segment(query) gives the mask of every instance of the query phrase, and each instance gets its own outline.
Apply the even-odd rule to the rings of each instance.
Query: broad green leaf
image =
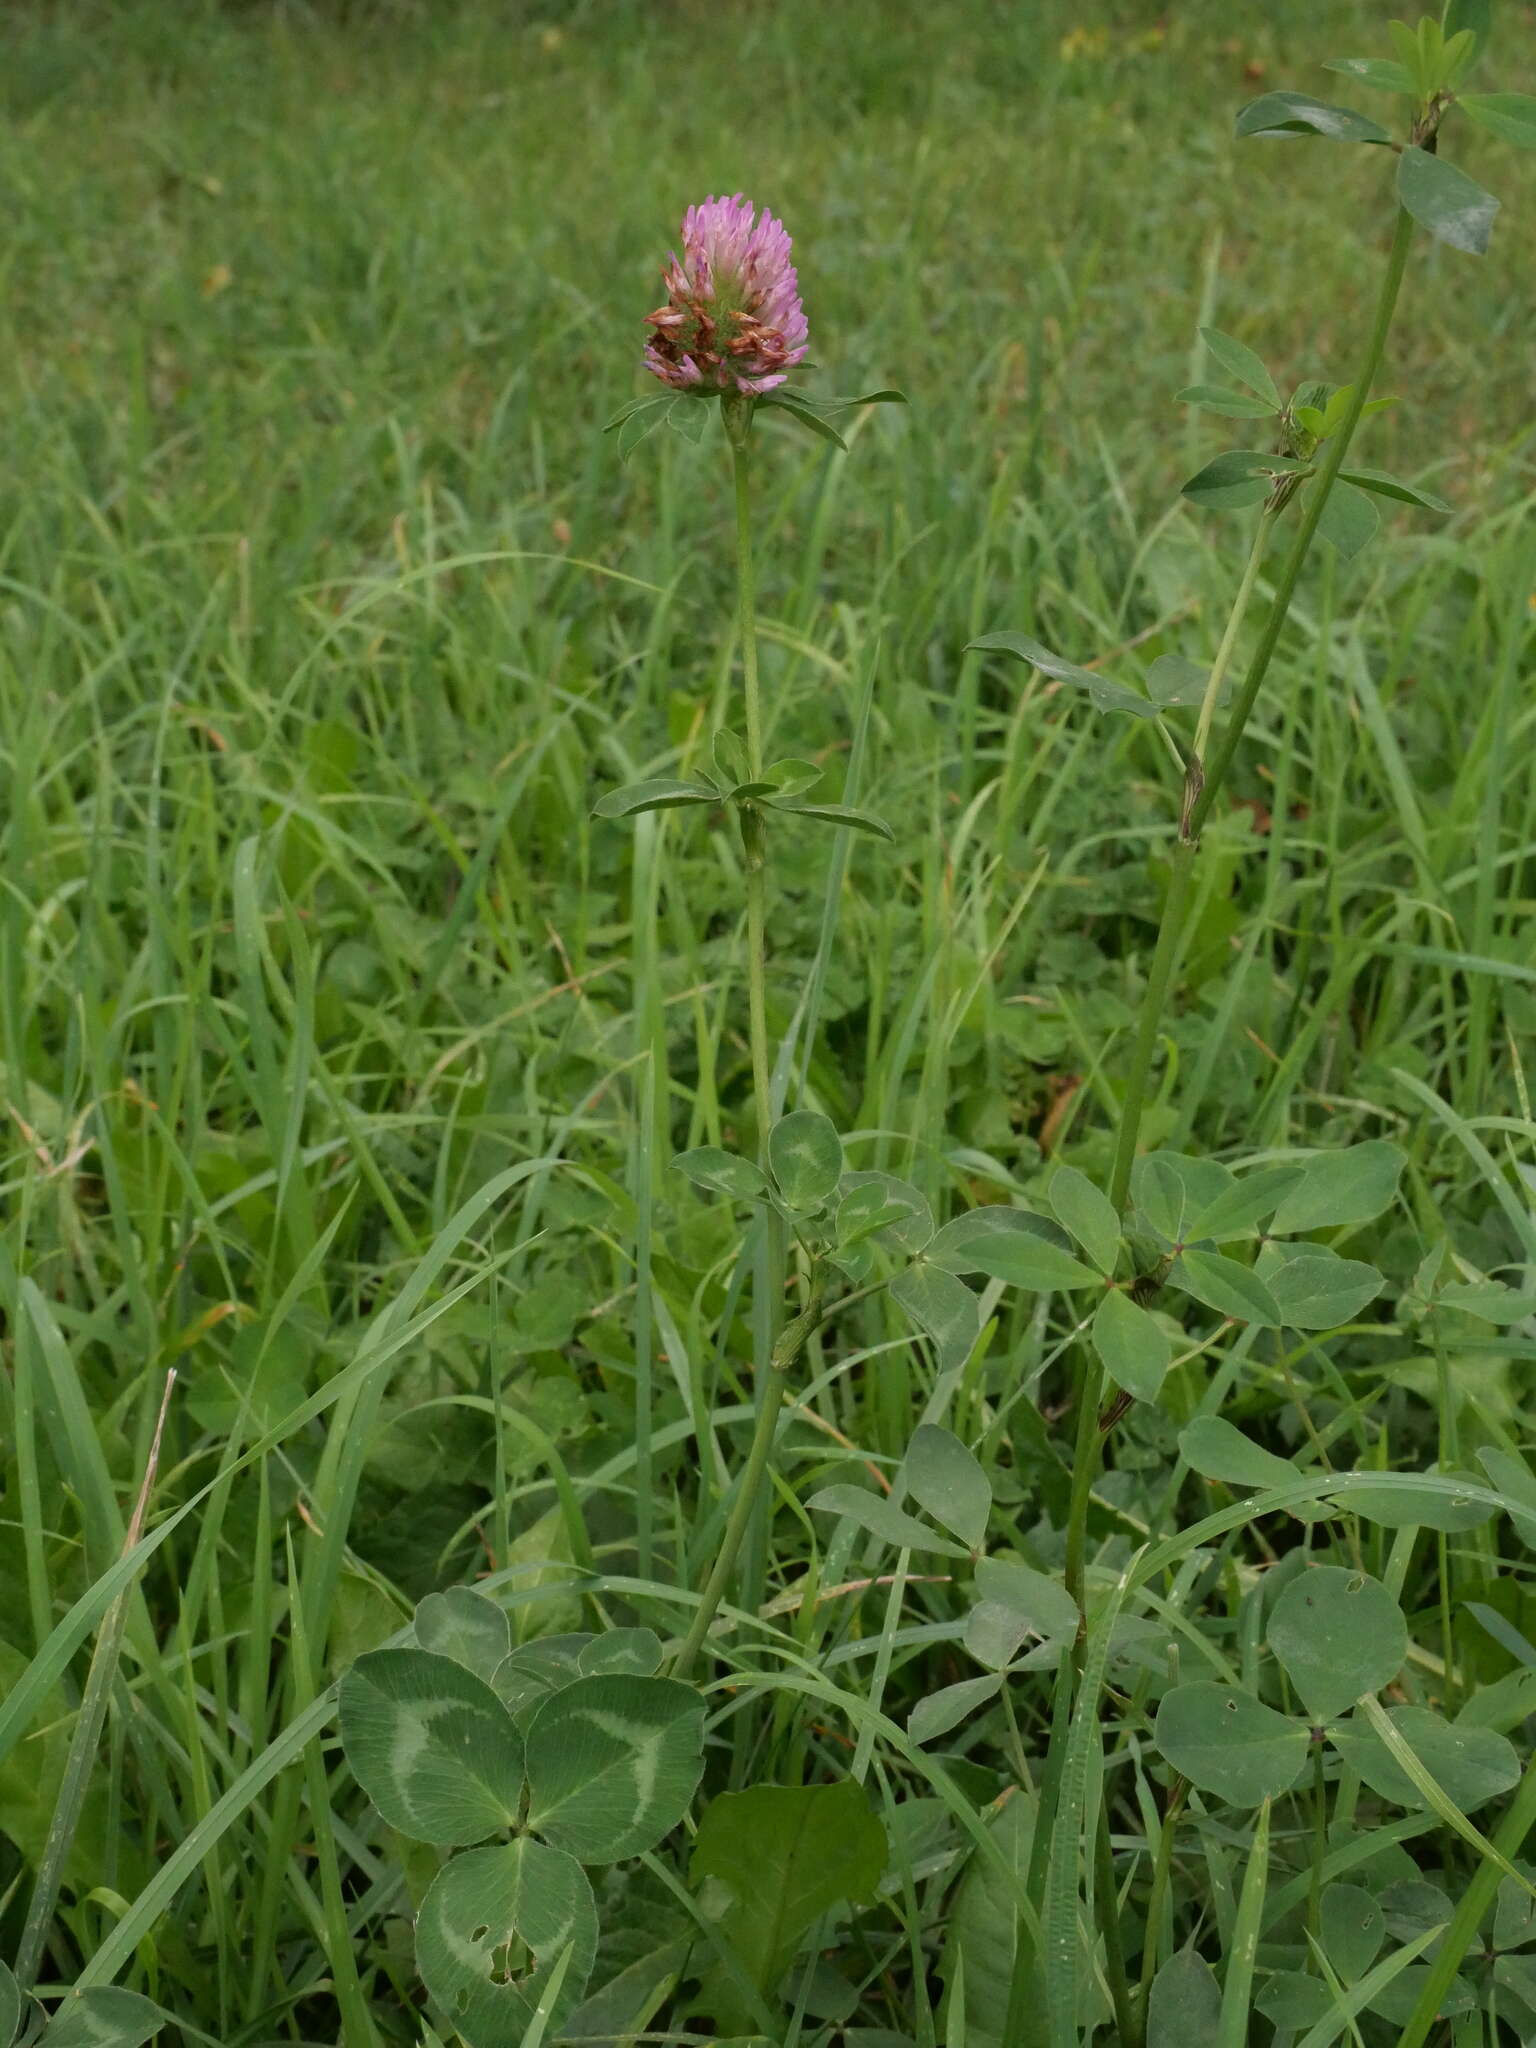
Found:
[[[1288,1790],[1300,1774],[1308,1756],[1309,1732],[1305,1724],[1273,1711],[1250,1694],[1218,1683],[1202,1681],[1175,1687],[1163,1697],[1154,1727],[1157,1747],[1170,1765],[1197,1786],[1239,1806],[1255,1806]]]
[[[836,1190],[844,1168],[842,1140],[830,1119],[815,1111],[799,1110],[782,1117],[772,1126],[768,1138],[769,1165],[781,1196],[790,1207],[799,1211],[815,1208]]]
[[[170,2017],[145,1996],[120,1987],[101,1986],[68,1992],[38,2039],[38,2048],[140,2048],[166,2025]]]
[[[1450,514],[1454,509],[1447,501],[1433,493],[1374,469],[1357,469],[1340,472],[1340,483],[1357,488],[1362,491],[1444,514]]]
[[[1536,148],[1536,97],[1514,93],[1464,94],[1458,96],[1457,105],[1476,122],[1504,140],[1524,148]]]
[[[814,762],[787,756],[771,764],[764,771],[764,780],[777,798],[790,799],[800,796],[824,779],[825,770]]]
[[[643,1677],[654,1676],[662,1661],[664,1646],[651,1628],[641,1626],[613,1629],[596,1636],[580,1650],[577,1658],[580,1676],[590,1676],[618,1673]]]
[[[1135,691],[1064,659],[1025,635],[1013,632],[999,632],[983,636],[969,643],[966,651],[999,652],[1006,653],[1071,687],[1084,691],[1097,709],[1120,713],[1151,720],[1158,715],[1158,707]]]
[[[957,1726],[973,1712],[998,1694],[1002,1681],[997,1675],[963,1681],[922,1697],[912,1709],[907,1722],[907,1732],[912,1742],[921,1745],[938,1739]]]
[[[1330,1329],[1351,1322],[1381,1291],[1385,1280],[1377,1269],[1362,1262],[1344,1259],[1321,1246],[1287,1255],[1276,1246],[1268,1246],[1259,1266],[1260,1276],[1278,1305],[1283,1323],[1296,1329]]]
[[[0,1960],[0,2048],[9,2048],[20,2028],[23,2008],[22,1994],[16,1979],[8,1965]]]
[[[1324,61],[1323,69],[1353,77],[1370,87],[1399,95],[1413,97],[1417,94],[1416,82],[1404,66],[1391,60],[1367,58],[1344,58]]]
[[[608,792],[593,806],[593,815],[608,818],[619,818],[647,812],[694,805],[714,805],[720,802],[720,793],[709,784],[659,777],[646,779]]]
[[[1337,1150],[1318,1153],[1305,1161],[1303,1179],[1280,1206],[1271,1227],[1275,1234],[1285,1236],[1327,1227],[1351,1225],[1374,1220],[1393,1202],[1405,1160],[1400,1148],[1386,1141],[1372,1140]]]
[[[1523,1947],[1536,1940],[1536,1901],[1531,1894],[1506,1877],[1497,1889],[1491,1933],[1492,1945],[1499,1950],[1510,1950]],[[1536,1879],[1536,1864],[1517,1859],[1516,1866],[1527,1881]]]
[[[971,1855],[957,1890],[938,1965],[946,1986],[947,2027],[938,2037],[960,2048],[1019,2048],[1006,2038],[1006,2024],[1020,1922],[1018,1900],[1029,1864],[1033,1837],[1032,1801],[1017,1794],[1001,1802],[986,1824],[996,1856]]]
[[[1436,237],[1468,253],[1485,254],[1500,202],[1472,179],[1439,156],[1412,145],[1404,148],[1398,158],[1397,189],[1402,206]]]
[[[894,1212],[891,1220],[879,1224],[871,1232],[880,1243],[910,1254],[922,1252],[934,1235],[932,1213],[925,1196],[909,1182],[878,1170],[862,1170],[845,1174],[839,1186],[845,1199],[870,1189],[878,1189],[886,1206]],[[840,1224],[843,1211],[839,1209]]]
[[[1335,1994],[1319,1978],[1296,1971],[1285,1971],[1271,1976],[1255,2002],[1256,2010],[1272,2021],[1277,2028],[1293,2032],[1312,2025],[1333,2010]]]
[[[890,841],[894,840],[894,832],[888,823],[874,814],[841,804],[813,804],[768,797],[765,801],[776,813],[806,817],[833,827],[861,832]]]
[[[1220,2048],[1221,1989],[1212,1969],[1192,1948],[1178,1951],[1160,1968],[1150,1990],[1146,2023],[1146,2048]]]
[[[1458,1310],[1500,1326],[1523,1320],[1536,1311],[1536,1296],[1520,1293],[1498,1281],[1484,1280],[1479,1282],[1455,1283],[1439,1289],[1434,1298],[1434,1308]]]
[[[1179,1435],[1180,1452],[1193,1470],[1203,1477],[1227,1484],[1269,1489],[1292,1484],[1303,1475],[1296,1465],[1253,1442],[1232,1425],[1216,1415],[1195,1418]]]
[[[1177,655],[1166,654],[1156,658],[1148,668],[1146,682],[1149,695],[1159,707],[1197,705],[1202,702],[1208,685],[1210,672],[1207,666]],[[1224,702],[1231,692],[1230,674],[1219,687],[1219,701]]]
[[[1376,1578],[1341,1567],[1323,1566],[1302,1571],[1283,1588],[1270,1615],[1267,1640],[1313,1722],[1325,1722],[1354,1703],[1362,1694],[1379,1692],[1399,1675],[1408,1651],[1407,1625],[1396,1600]]]
[[[759,1200],[767,1193],[766,1178],[755,1164],[720,1147],[705,1145],[675,1155],[671,1162],[673,1168],[707,1191],[724,1194],[735,1199]]]
[[[1026,1631],[1043,1639],[1076,1637],[1080,1619],[1077,1605],[1062,1582],[1012,1559],[985,1558],[976,1565],[975,1580],[977,1592],[984,1601],[1003,1608],[1022,1622]]]
[[[727,1886],[733,1901],[716,1926],[753,1987],[766,1996],[773,1994],[817,1920],[840,1902],[871,1902],[883,1874],[887,1855],[886,1833],[861,1785],[848,1780],[829,1785],[791,1786],[759,1785],[715,1797],[701,1815],[689,1869],[695,1886],[710,1878]],[[755,2015],[726,1971],[717,1970],[706,1979],[700,1999],[722,2032],[753,2033]]]
[[[1159,1152],[1141,1156],[1133,1169],[1132,1190],[1135,1203],[1147,1225],[1174,1245],[1185,1240],[1188,1223],[1236,1183],[1234,1175],[1218,1162],[1170,1152]]]
[[[1040,1291],[1102,1285],[1102,1277],[1055,1242],[1041,1227],[1044,1220],[1025,1211],[999,1205],[978,1207],[944,1225],[927,1249],[928,1260],[950,1272],[981,1272],[1014,1285]]]
[[[531,1720],[527,1733],[528,1825],[551,1844],[588,1863],[614,1862],[651,1849],[684,1817],[702,1774],[704,1701],[692,1687],[670,1679],[621,1675],[584,1676],[547,1699]]]
[[[1369,1970],[1387,1936],[1383,1910],[1375,1897],[1361,1886],[1349,1883],[1336,1883],[1326,1887],[1321,1897],[1321,1935],[1323,1948],[1334,1969],[1346,1984],[1357,1982]]]
[[[967,1446],[945,1428],[923,1423],[914,1432],[903,1464],[908,1491],[915,1502],[935,1521],[956,1536],[973,1552],[984,1546],[993,1493],[984,1468]]]
[[[945,1555],[964,1559],[970,1551],[933,1530],[894,1505],[886,1496],[852,1484],[838,1483],[819,1490],[807,1503],[809,1508],[845,1517],[891,1547]]]
[[[1284,1320],[1274,1299],[1260,1278],[1249,1268],[1218,1253],[1189,1249],[1178,1256],[1170,1273],[1171,1281],[1223,1316],[1268,1327],[1279,1327]]]
[[[1236,418],[1260,418],[1273,416],[1279,407],[1244,393],[1218,386],[1194,385],[1176,392],[1176,402],[1188,404],[1221,417]]]
[[[473,1850],[449,1861],[424,1895],[416,1925],[416,1963],[428,1992],[470,2048],[508,2048],[530,2029],[554,1967],[570,1951],[551,2019],[555,2025],[582,1995],[596,1954],[597,1918],[590,1885],[578,1863],[570,1856],[524,1836],[504,1845]]]
[[[1268,495],[1272,481],[1266,467],[1271,458],[1252,451],[1226,451],[1211,460],[1182,486],[1182,495],[1205,509],[1236,509],[1260,503]]]
[[[342,1679],[339,1690],[342,1745],[357,1782],[387,1822],[409,1837],[441,1846],[473,1843],[517,1820],[523,1782],[523,1745],[509,1712],[489,1684],[450,1658],[420,1649],[383,1649],[362,1656]]]
[[[1277,413],[1283,409],[1281,396],[1266,365],[1257,353],[1237,339],[1214,327],[1204,325],[1199,331],[1202,340],[1211,354],[1227,373],[1261,400],[1267,413]]]
[[[1321,102],[1307,95],[1290,91],[1276,91],[1263,95],[1243,108],[1236,119],[1237,137],[1284,137],[1316,134],[1337,141],[1388,144],[1392,138],[1387,130],[1354,110]]]
[[[1303,1175],[1300,1167],[1277,1166],[1258,1169],[1234,1180],[1183,1224],[1182,1236],[1189,1242],[1204,1240],[1224,1241],[1251,1234],[1261,1220],[1270,1216]]]
[[[1520,1776],[1520,1763],[1513,1745],[1495,1730],[1449,1722],[1429,1707],[1398,1706],[1388,1709],[1386,1718],[1448,1799],[1465,1815],[1512,1788]],[[1344,1725],[1331,1730],[1331,1740],[1345,1760],[1381,1797],[1408,1809],[1425,1807],[1424,1796],[1375,1731],[1358,1712]]]
[[[489,1683],[513,1647],[509,1617],[493,1600],[466,1587],[453,1587],[443,1593],[427,1595],[415,1610],[414,1633],[421,1650],[447,1657]]]
[[[1323,538],[1333,545],[1343,561],[1351,560],[1374,538],[1380,527],[1380,516],[1369,494],[1348,483],[1336,480],[1325,503],[1318,529]]]
[[[957,1368],[966,1362],[981,1332],[980,1306],[971,1290],[953,1274],[924,1260],[907,1267],[892,1279],[889,1290],[891,1298],[933,1343],[941,1371]]]
[[[1071,1166],[1061,1166],[1052,1177],[1045,1196],[1055,1216],[1103,1275],[1113,1274],[1121,1246],[1121,1222],[1113,1203],[1087,1176]]]
[[[1140,1401],[1155,1402],[1172,1357],[1169,1340],[1151,1314],[1118,1288],[1109,1288],[1098,1305],[1092,1323],[1092,1341],[1106,1372],[1113,1383]]]

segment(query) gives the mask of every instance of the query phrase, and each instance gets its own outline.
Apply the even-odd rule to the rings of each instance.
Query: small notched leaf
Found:
[[[649,778],[606,793],[593,807],[593,815],[608,818],[619,818],[646,812],[700,804],[713,805],[720,802],[719,792],[707,784],[670,778]]]
[[[1402,205],[1416,220],[1438,238],[1467,253],[1486,254],[1494,219],[1499,209],[1500,201],[1452,164],[1415,146],[1404,147],[1398,159],[1397,190]]]
[[[1004,631],[983,636],[969,643],[966,651],[1006,653],[1061,682],[1085,692],[1097,708],[1104,711],[1119,712],[1143,719],[1156,719],[1159,707],[1134,691],[1066,660],[1023,634]]]
[[[1236,118],[1237,137],[1294,137],[1315,134],[1331,140],[1386,145],[1393,139],[1385,128],[1354,110],[1322,102],[1307,95],[1290,91],[1276,91],[1263,95],[1243,108]]]

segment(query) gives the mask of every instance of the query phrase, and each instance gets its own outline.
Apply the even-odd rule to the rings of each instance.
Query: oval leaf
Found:
[[[1187,1241],[1211,1240],[1224,1241],[1252,1234],[1262,1219],[1269,1217],[1302,1177],[1301,1167],[1282,1166],[1258,1169],[1234,1181],[1201,1208],[1185,1223],[1183,1233]]]
[[[878,1190],[884,1205],[891,1213],[885,1220],[870,1225],[870,1232],[879,1242],[912,1255],[922,1251],[934,1235],[932,1212],[925,1196],[911,1183],[877,1169],[845,1173],[839,1187],[845,1199],[872,1189]],[[859,1206],[853,1212],[859,1219],[854,1235],[861,1235],[870,1215]],[[844,1210],[839,1209],[839,1228]]]
[[[579,1675],[585,1676],[618,1673],[647,1677],[654,1675],[662,1662],[663,1646],[653,1630],[644,1626],[613,1629],[595,1637],[578,1652]]]
[[[466,1587],[454,1587],[441,1594],[427,1595],[419,1604],[414,1619],[414,1633],[420,1649],[446,1657],[490,1683],[512,1648],[510,1623],[506,1612],[489,1598]]]
[[[609,792],[594,805],[592,814],[607,818],[625,817],[651,811],[702,804],[719,804],[719,792],[705,784],[669,778],[649,778]]]
[[[1433,493],[1403,481],[1381,470],[1357,470],[1340,472],[1340,483],[1356,487],[1362,491],[1389,498],[1421,508],[1445,514],[1451,513],[1454,509],[1447,501]]]
[[[1197,385],[1184,388],[1176,394],[1176,402],[1188,404],[1221,417],[1236,418],[1259,418],[1272,416],[1278,408],[1247,394],[1217,386]]]
[[[554,1846],[589,1863],[609,1863],[650,1850],[684,1817],[702,1774],[704,1702],[692,1687],[670,1679],[601,1675],[581,1678],[547,1699],[531,1720],[526,1740],[530,1800],[528,1824]]]
[[[1385,1283],[1380,1271],[1366,1263],[1344,1259],[1320,1247],[1287,1257],[1272,1246],[1260,1266],[1261,1276],[1278,1307],[1284,1324],[1300,1329],[1333,1329],[1350,1322],[1380,1293]]]
[[[1460,94],[1457,100],[1459,107],[1476,122],[1504,140],[1525,148],[1536,149],[1536,96],[1512,93],[1492,94]]]
[[[992,1499],[991,1486],[984,1469],[971,1451],[948,1430],[924,1423],[915,1430],[904,1461],[907,1490],[922,1509],[974,1552],[984,1546]]]
[[[1175,1954],[1161,1967],[1153,1983],[1148,2003],[1146,2035],[1147,2048],[1220,2048],[1221,1990],[1211,1967],[1190,1948]]]
[[[1397,192],[1403,207],[1436,237],[1468,253],[1485,254],[1500,202],[1475,181],[1442,158],[1417,147],[1406,146],[1398,157]]]
[[[1261,400],[1267,413],[1280,412],[1283,401],[1266,365],[1256,352],[1232,336],[1210,325],[1199,329],[1201,338],[1211,354],[1229,374]]]
[[[381,1649],[361,1657],[342,1679],[339,1690],[342,1745],[358,1783],[387,1822],[412,1838],[442,1846],[472,1843],[516,1821],[523,1787],[523,1746],[509,1712],[488,1683],[448,1657],[411,1649]]]
[[[937,1553],[956,1558],[966,1558],[970,1553],[895,1506],[886,1496],[852,1484],[838,1483],[820,1490],[808,1500],[809,1508],[843,1516],[893,1548]]]
[[[1056,1171],[1047,1190],[1047,1199],[1058,1220],[1105,1276],[1113,1273],[1119,1254],[1121,1242],[1120,1218],[1113,1203],[1086,1175],[1068,1165]]]
[[[1024,1211],[998,1205],[979,1207],[945,1225],[928,1247],[927,1259],[950,1272],[980,1272],[1017,1286],[1043,1291],[1102,1285],[1101,1277],[1044,1233],[1043,1220]]]
[[[975,1586],[982,1599],[1005,1610],[1022,1623],[1025,1632],[1044,1639],[1076,1637],[1080,1618],[1078,1608],[1064,1583],[1012,1559],[987,1558],[976,1565]]]
[[[1274,1711],[1248,1693],[1209,1681],[1173,1687],[1161,1701],[1154,1730],[1158,1748],[1170,1765],[1193,1784],[1239,1806],[1255,1806],[1290,1789],[1306,1762],[1309,1737],[1306,1726]]]
[[[771,1172],[784,1200],[794,1210],[815,1208],[837,1188],[844,1166],[842,1140],[830,1119],[815,1111],[799,1110],[780,1118],[769,1132],[768,1149]]]
[[[1396,1600],[1377,1579],[1345,1568],[1326,1566],[1301,1571],[1281,1592],[1270,1615],[1268,1643],[1314,1721],[1328,1721],[1364,1694],[1379,1692],[1398,1676],[1408,1652],[1407,1625]]]
[[[521,2039],[532,2025],[551,1972],[568,1951],[569,1957],[549,2024],[555,2026],[582,1995],[596,1953],[597,1919],[591,1889],[584,1872],[570,1856],[523,1836],[507,1845],[474,1850],[451,1860],[432,1882],[422,1901],[416,1932],[417,1965],[425,1987],[471,2048],[502,2048]],[[525,1949],[531,1957],[532,1968],[517,1967]]]
[[[103,1986],[68,1993],[41,2035],[37,2048],[140,2048],[167,2024],[168,2016],[148,1998],[123,1988]]]
[[[1521,1764],[1510,1741],[1491,1729],[1449,1722],[1430,1708],[1399,1706],[1387,1710],[1386,1718],[1443,1793],[1464,1815],[1512,1788],[1519,1781]],[[1382,1797],[1406,1808],[1422,1809],[1428,1802],[1379,1736],[1359,1714],[1345,1726],[1332,1731],[1331,1740],[1348,1765]]]
[[[1228,1484],[1270,1489],[1292,1484],[1303,1476],[1298,1466],[1254,1443],[1231,1424],[1216,1416],[1196,1417],[1179,1436],[1180,1451],[1191,1468],[1202,1477]]]
[[[1304,1162],[1303,1179],[1281,1204],[1272,1224],[1273,1233],[1283,1236],[1324,1228],[1372,1221],[1392,1203],[1406,1159],[1400,1148],[1386,1141],[1374,1140],[1314,1155]]]
[[[23,2006],[21,1991],[13,1972],[4,1962],[0,1960],[0,2048],[9,2048],[20,2028]]]
[[[1350,561],[1374,538],[1380,527],[1380,516],[1367,493],[1347,483],[1336,479],[1322,510],[1317,530],[1336,550],[1342,560]]]
[[[856,808],[835,804],[808,804],[766,797],[765,802],[777,812],[807,817],[834,827],[866,833],[893,842],[894,832],[887,822],[875,815]]]
[[[1143,719],[1157,718],[1158,707],[1136,692],[1066,660],[1023,634],[999,631],[968,643],[967,651],[995,651],[1007,653],[1061,682],[1086,693],[1098,709],[1123,713]]]
[[[920,1745],[936,1740],[956,1727],[973,1712],[998,1694],[1002,1681],[998,1676],[987,1676],[961,1682],[925,1696],[913,1707],[907,1722],[908,1735],[914,1743]]]
[[[768,1184],[760,1169],[751,1162],[716,1146],[702,1146],[675,1155],[670,1163],[673,1168],[704,1189],[739,1199],[757,1200],[766,1196]]]
[[[1181,1253],[1172,1267],[1170,1278],[1192,1296],[1221,1315],[1265,1327],[1278,1327],[1284,1319],[1267,1287],[1254,1271],[1218,1253],[1193,1250]]]
[[[1155,1402],[1172,1356],[1169,1340],[1150,1313],[1119,1289],[1109,1289],[1095,1312],[1092,1327],[1092,1341],[1109,1378],[1138,1401]]]
[[[1387,130],[1354,110],[1321,102],[1307,95],[1291,91],[1276,91],[1263,95],[1243,108],[1236,119],[1237,137],[1285,137],[1315,134],[1331,140],[1387,144],[1392,140]]]
[[[964,1365],[979,1336],[981,1327],[979,1305],[969,1288],[952,1273],[925,1261],[913,1264],[895,1276],[890,1285],[890,1296],[934,1344],[941,1371]]]

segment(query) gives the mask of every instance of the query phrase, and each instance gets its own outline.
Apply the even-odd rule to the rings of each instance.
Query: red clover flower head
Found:
[[[674,252],[663,274],[668,302],[646,318],[653,335],[645,350],[645,365],[669,387],[706,396],[729,392],[759,394],[785,382],[785,372],[804,360],[809,336],[790,253],[791,241],[781,222],[739,195],[714,198],[687,210],[682,229],[682,257]]]

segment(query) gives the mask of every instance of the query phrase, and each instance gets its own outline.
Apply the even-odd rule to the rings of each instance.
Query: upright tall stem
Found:
[[[754,1374],[758,1407],[751,1444],[724,1533],[688,1633],[673,1670],[676,1677],[685,1679],[695,1662],[726,1591],[764,1489],[781,1401],[782,1373],[787,1362],[774,1354],[782,1319],[787,1260],[786,1234],[777,1212],[765,1208],[754,1300]],[[773,1115],[766,995],[767,961],[766,930],[767,887],[766,838],[761,813],[749,802],[740,807],[746,890],[749,1035],[759,1162],[767,1170],[769,1133]],[[733,462],[739,633],[742,661],[748,779],[759,780],[764,766],[762,717],[755,616],[755,584],[751,535],[750,450],[750,406],[727,403],[721,408]]]

